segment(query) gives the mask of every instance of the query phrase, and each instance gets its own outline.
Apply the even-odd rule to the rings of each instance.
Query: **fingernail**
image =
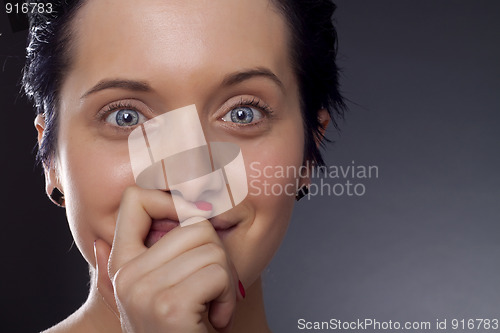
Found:
[[[243,298],[245,298],[246,295],[245,290],[240,280],[238,281],[239,289],[240,293]]]

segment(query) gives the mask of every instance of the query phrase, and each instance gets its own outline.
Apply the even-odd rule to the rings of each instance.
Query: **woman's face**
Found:
[[[254,281],[269,262],[284,235],[294,203],[293,195],[272,195],[270,189],[297,187],[294,175],[268,178],[258,170],[268,167],[291,166],[298,168],[302,163],[304,136],[297,84],[289,58],[288,31],[285,20],[268,0],[164,1],[109,0],[105,1],[89,0],[79,11],[73,22],[73,43],[70,49],[71,65],[63,83],[60,98],[60,123],[56,159],[58,183],[65,195],[68,220],[76,242],[88,262],[94,265],[93,244],[96,239],[102,239],[111,244],[122,193],[125,188],[135,184],[131,169],[127,137],[134,127],[135,117],[141,122],[168,111],[195,103],[206,138],[210,141],[230,141],[240,146],[246,166],[250,194],[243,202],[222,216],[236,225],[222,240],[243,282],[248,285]],[[239,123],[231,117],[231,111],[242,104],[253,110]]]

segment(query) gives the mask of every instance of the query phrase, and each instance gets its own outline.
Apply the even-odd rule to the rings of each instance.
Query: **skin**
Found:
[[[239,205],[220,216],[236,226],[221,239],[210,222],[206,221],[191,226],[175,228],[154,244],[144,244],[153,220],[175,219],[176,215],[170,194],[159,190],[144,190],[135,186],[128,152],[127,137],[133,128],[120,128],[111,122],[106,107],[127,100],[148,119],[167,111],[195,103],[208,141],[227,141],[235,143],[241,148],[249,178],[283,186],[291,183],[301,185],[307,183],[308,179],[283,178],[267,179],[251,173],[250,163],[258,162],[260,166],[301,166],[302,162],[304,138],[297,83],[289,60],[288,31],[284,19],[267,0],[173,1],[89,0],[79,11],[73,23],[74,43],[71,55],[72,63],[60,93],[60,123],[54,167],[46,170],[46,187],[49,194],[55,186],[64,193],[68,221],[77,246],[91,267],[92,277],[89,299],[77,312],[48,332],[161,332],[269,332],[265,318],[260,275],[273,256],[285,234],[294,204],[294,196],[250,195]],[[259,100],[273,110],[271,116],[258,106],[250,106],[264,116],[253,125],[242,125],[221,119],[232,109],[237,107],[242,98]],[[118,79],[147,83],[148,90],[113,87],[89,93],[101,81]],[[232,74],[257,69],[264,69],[275,76],[251,75],[237,82],[226,80]],[[43,136],[44,119],[41,115],[34,121],[41,141]],[[319,116],[324,126],[328,123],[327,111],[320,111]],[[239,292],[238,281],[246,288],[246,299]]]

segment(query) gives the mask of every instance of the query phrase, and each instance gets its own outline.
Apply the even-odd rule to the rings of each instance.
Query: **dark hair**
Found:
[[[270,0],[286,18],[291,34],[291,59],[298,80],[305,137],[305,145],[304,160],[310,160],[320,165],[325,164],[316,143],[319,139],[323,144],[326,139],[322,136],[317,116],[320,109],[325,108],[329,113],[334,127],[338,129],[338,120],[344,116],[345,105],[339,89],[339,71],[336,64],[337,36],[332,17],[336,7],[331,0]],[[30,27],[28,39],[27,56],[23,79],[23,85],[26,93],[34,102],[37,114],[45,115],[45,132],[36,158],[46,165],[50,165],[56,149],[59,99],[61,84],[70,65],[71,33],[71,20],[84,0],[52,0],[53,13],[37,13],[30,15]]]
[[[37,114],[43,114],[45,119],[45,130],[37,156],[37,160],[45,165],[51,165],[56,148],[58,123],[59,94],[64,76],[70,65],[71,31],[70,33],[71,20],[82,4],[82,0],[60,0],[51,2],[52,6],[52,12],[35,13],[29,14],[29,27],[27,53],[22,82],[26,95],[33,101]]]
[[[320,151],[317,146],[317,141],[323,145],[329,140],[321,134],[321,125],[318,120],[318,111],[323,108],[327,110],[331,118],[331,122],[335,128],[339,130],[338,120],[343,119],[346,106],[339,89],[339,69],[336,63],[337,47],[338,43],[336,30],[332,20],[336,6],[332,0],[272,0],[285,17],[291,32],[291,58],[297,78],[301,101],[301,107],[304,126],[305,144],[304,161],[308,160],[320,165],[325,165]]]

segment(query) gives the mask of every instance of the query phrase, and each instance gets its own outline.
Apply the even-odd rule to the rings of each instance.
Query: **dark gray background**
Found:
[[[329,136],[337,141],[325,151],[327,165],[376,165],[379,169],[379,179],[350,181],[364,183],[367,192],[363,197],[336,196],[316,196],[297,204],[287,237],[265,275],[266,305],[271,328],[276,332],[297,332],[297,319],[324,321],[335,318],[345,321],[372,318],[382,321],[432,321],[438,319],[500,318],[500,1],[374,1],[340,0],[336,15],[340,44],[339,64],[343,68],[342,89],[349,102],[349,111],[340,136],[330,130]],[[32,126],[33,114],[25,99],[18,97],[19,72],[23,62],[24,32],[12,34],[3,10],[0,14],[0,103],[3,124],[1,137],[3,193],[2,200],[0,311],[1,332],[23,332],[41,330],[61,320],[76,309],[85,299],[87,288],[87,267],[72,242],[63,211],[50,204],[44,196],[41,169],[34,166],[35,131]],[[347,179],[326,179],[332,185]]]

